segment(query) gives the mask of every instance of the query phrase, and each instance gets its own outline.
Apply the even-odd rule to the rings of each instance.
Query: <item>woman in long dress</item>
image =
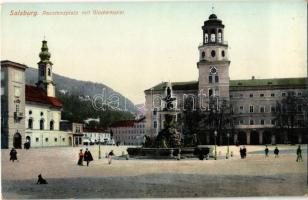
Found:
[[[83,161],[84,155],[82,149],[80,149],[79,158],[79,159],[77,164],[81,166],[83,165]]]

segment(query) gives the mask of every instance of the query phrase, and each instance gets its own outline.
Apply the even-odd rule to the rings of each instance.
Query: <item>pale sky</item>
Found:
[[[198,46],[202,39],[202,33],[201,26],[212,12],[211,6],[215,7],[214,12],[225,25],[225,40],[229,42],[230,68],[230,79],[247,79],[254,75],[257,78],[302,77],[307,76],[307,5],[304,0],[280,1],[225,1],[193,2],[162,2],[74,3],[24,4],[18,3],[2,5],[1,18],[1,60],[7,59],[36,68],[42,40],[45,34],[51,54],[51,60],[54,64],[53,72],[76,79],[103,83],[126,96],[136,104],[144,102],[144,91],[163,81],[189,81],[198,79],[198,73],[196,63],[198,59]],[[17,11],[21,10],[42,12],[47,11],[62,11],[75,10],[80,12],[93,9],[104,10],[119,10],[124,11],[124,15],[106,15],[96,16],[92,15],[64,16],[9,16],[11,10]]]

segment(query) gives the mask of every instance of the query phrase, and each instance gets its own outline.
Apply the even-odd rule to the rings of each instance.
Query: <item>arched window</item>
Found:
[[[29,129],[33,129],[33,121],[31,117],[28,121],[28,127]]]
[[[51,76],[51,71],[49,67],[48,70],[48,76]]]
[[[206,58],[205,57],[205,52],[203,50],[201,55],[202,59]]]
[[[205,43],[208,43],[208,37],[209,37],[207,32],[206,34],[205,32],[204,39]]]
[[[217,40],[220,44],[222,41],[222,31],[223,30],[219,29],[217,37]]]
[[[44,130],[44,120],[42,118],[40,121],[40,130]]]
[[[213,96],[213,90],[211,89],[209,89],[209,95],[210,97]]]
[[[54,120],[50,121],[50,130],[54,130],[54,121],[52,121]]]
[[[214,28],[211,32],[210,38],[211,42],[215,42],[216,40],[216,36]]]

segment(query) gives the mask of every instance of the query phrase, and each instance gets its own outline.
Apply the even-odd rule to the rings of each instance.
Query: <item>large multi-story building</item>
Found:
[[[144,117],[143,118],[135,120],[130,120],[120,121],[115,123],[111,125],[111,128],[113,136],[112,136],[114,140],[117,144],[130,145],[140,145],[144,143],[145,137],[144,139],[145,133],[145,125],[146,121]]]
[[[304,123],[307,122],[307,112],[303,111],[307,103],[307,77],[297,78],[254,79],[254,77],[246,80],[230,80],[229,71],[230,61],[228,51],[228,45],[224,37],[224,26],[222,22],[215,14],[211,14],[202,27],[203,34],[202,43],[198,48],[199,52],[199,59],[197,66],[199,73],[198,81],[186,82],[173,82],[171,83],[163,82],[145,91],[146,99],[146,131],[149,136],[156,136],[163,127],[164,122],[160,113],[167,87],[171,87],[172,96],[176,98],[176,109],[180,110],[179,115],[183,114],[185,99],[191,98],[193,103],[195,103],[200,110],[202,106],[209,106],[210,99],[217,101],[217,110],[222,106],[222,102],[226,102],[232,110],[232,114],[234,121],[234,126],[232,130],[224,130],[219,139],[223,140],[226,136],[230,137],[230,143],[247,144],[293,143],[300,143],[307,142],[307,129],[304,128]],[[293,131],[286,132],[283,128],[277,129],[277,104],[290,95],[297,99],[296,104],[295,113],[292,127]],[[214,130],[201,130],[199,134],[204,139],[201,143],[210,144],[214,143]]]
[[[53,63],[49,60],[51,55],[48,50],[47,41],[43,40],[41,51],[39,55],[40,59],[38,63],[39,68],[38,73],[38,82],[34,85],[25,85],[25,71],[27,67],[21,64],[9,61],[1,61],[1,102],[2,108],[1,112],[2,124],[1,134],[2,140],[2,148],[8,148],[13,147],[18,148],[22,148],[22,144],[27,141],[29,142],[31,147],[64,146],[69,146],[71,139],[68,133],[60,130],[60,125],[62,105],[61,101],[55,97],[55,84],[53,80],[52,67]]]

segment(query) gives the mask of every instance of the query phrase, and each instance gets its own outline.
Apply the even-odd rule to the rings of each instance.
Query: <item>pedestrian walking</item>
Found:
[[[112,161],[112,157],[114,156],[113,150],[111,150],[108,155],[108,164],[110,165]]]
[[[268,157],[269,150],[266,144],[265,153],[265,157]]]
[[[277,146],[274,151],[275,157],[276,158],[280,157],[279,156],[279,151]]]
[[[298,162],[303,161],[302,156],[302,152],[300,144],[297,149],[297,157],[296,162]]]
[[[37,184],[48,184],[48,182],[43,178],[41,174],[40,175],[39,173],[38,178]]]
[[[244,157],[243,150],[241,146],[240,149],[240,154],[242,160]]]
[[[243,148],[243,158],[246,158],[247,154],[247,150],[245,146]]]
[[[17,150],[16,152],[15,148],[12,148],[10,152],[10,161],[15,162],[13,161],[17,160]]]
[[[87,147],[86,150],[84,154],[84,162],[85,160],[87,162],[87,166],[89,166],[89,162],[93,161],[93,158],[91,153],[88,149]]]
[[[81,166],[83,166],[83,162],[84,154],[82,149],[80,149],[79,155],[79,159],[77,164]]]

